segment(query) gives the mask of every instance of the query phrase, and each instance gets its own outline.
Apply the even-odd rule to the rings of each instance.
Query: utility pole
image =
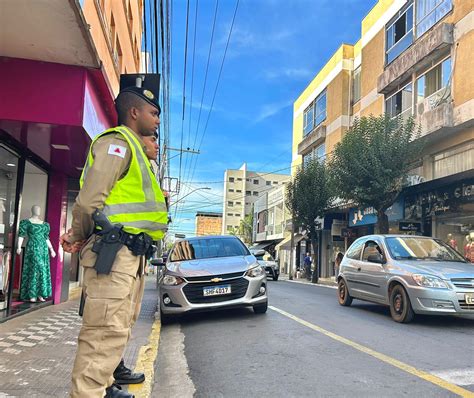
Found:
[[[295,223],[295,218],[294,209],[292,212],[292,224],[291,228],[290,247],[290,256],[289,275],[289,280],[293,280],[293,265],[294,261],[293,257],[294,243]]]

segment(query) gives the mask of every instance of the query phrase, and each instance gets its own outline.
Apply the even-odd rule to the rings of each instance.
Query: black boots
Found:
[[[134,395],[133,395],[121,390],[121,387],[117,384],[114,383],[113,385],[107,388],[106,389],[106,393],[105,398],[134,398]]]
[[[142,373],[132,373],[132,371],[124,365],[124,360],[122,359],[114,372],[115,383],[122,385],[131,384],[137,384],[142,383],[145,379],[145,375]]]

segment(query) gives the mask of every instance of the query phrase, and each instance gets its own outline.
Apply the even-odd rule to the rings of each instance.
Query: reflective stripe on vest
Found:
[[[120,126],[106,131],[95,138],[94,142],[103,135],[110,133],[117,132],[124,136],[129,145],[132,152],[130,167],[126,175],[115,184],[105,202],[103,211],[112,223],[119,223],[123,225],[125,231],[134,234],[144,232],[148,234],[154,239],[161,239],[168,227],[168,215],[164,197],[151,169],[151,165],[137,139],[126,127]],[[93,162],[92,149],[91,149],[81,177],[81,186]]]

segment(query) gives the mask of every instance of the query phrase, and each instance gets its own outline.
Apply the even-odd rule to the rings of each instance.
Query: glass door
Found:
[[[0,145],[0,313],[7,309],[10,286],[9,285],[13,268],[12,260],[13,256],[13,233],[15,226],[14,224],[16,211],[15,207],[17,184],[19,157]]]

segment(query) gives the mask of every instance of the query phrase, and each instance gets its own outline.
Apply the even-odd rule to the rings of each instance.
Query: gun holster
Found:
[[[117,254],[124,244],[122,237],[122,231],[121,227],[114,227],[112,229],[106,232],[100,232],[99,235],[101,239],[94,243],[92,249],[97,255],[96,263],[94,267],[96,270],[97,274],[108,274],[110,273]]]

